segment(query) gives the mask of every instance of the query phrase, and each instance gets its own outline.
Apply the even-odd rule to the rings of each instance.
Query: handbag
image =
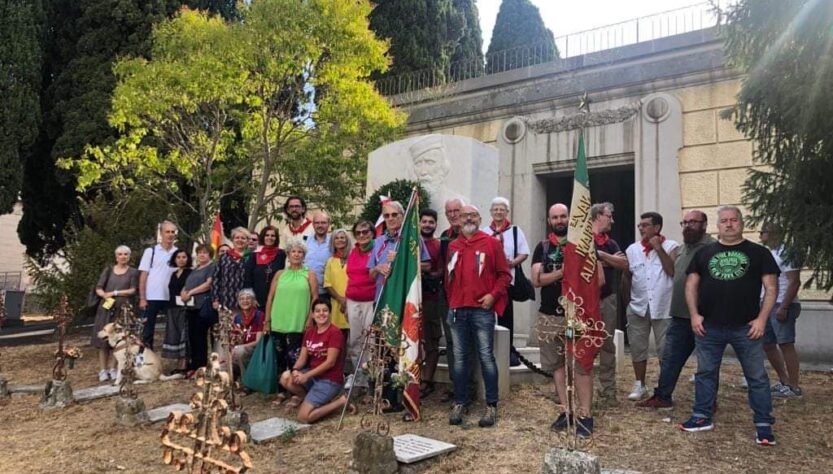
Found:
[[[277,364],[273,338],[268,333],[264,333],[256,345],[251,358],[242,376],[242,384],[249,389],[265,394],[271,394],[277,392]]]
[[[521,266],[520,265],[515,268],[514,282],[509,287],[508,292],[511,299],[518,302],[529,301],[535,301],[535,292],[531,283],[525,275]],[[517,257],[517,226],[513,226],[514,253],[514,257]]]
[[[96,287],[94,286],[89,292],[85,301],[85,304],[82,310],[85,312],[96,311],[102,299],[98,295],[96,292]],[[108,282],[112,271],[112,267],[108,265],[103,271],[107,273],[107,276],[104,283],[103,288],[106,288]]]
[[[202,323],[209,327],[213,325],[218,323],[219,319],[218,312],[214,309],[212,304],[203,304],[198,311],[199,317]]]

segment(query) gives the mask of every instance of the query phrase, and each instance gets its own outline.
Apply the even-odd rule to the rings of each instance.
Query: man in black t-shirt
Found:
[[[691,324],[696,340],[698,367],[695,382],[695,399],[692,417],[677,427],[684,431],[705,431],[713,429],[712,417],[722,356],[726,345],[731,345],[740,363],[749,386],[749,402],[754,414],[753,419],[756,429],[756,441],[759,445],[770,446],[776,444],[773,430],[772,401],[768,376],[764,366],[764,354],[762,341],[767,319],[775,303],[779,268],[768,249],[743,239],[743,223],[741,211],[734,206],[723,206],[718,209],[718,242],[704,246],[694,257],[687,271],[686,300],[691,316]],[[762,283],[765,291],[762,304],[760,299]]]

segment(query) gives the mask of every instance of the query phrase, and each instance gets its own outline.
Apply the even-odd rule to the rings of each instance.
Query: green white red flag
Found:
[[[577,317],[589,328],[593,328],[600,319],[600,291],[597,271],[597,256],[593,238],[590,210],[592,204],[587,166],[583,130],[579,137],[568,233],[568,241],[564,249],[564,276],[562,282],[562,295],[578,304]],[[602,336],[596,331],[589,329],[583,333],[584,337],[568,340],[567,349],[573,353],[577,361],[588,373],[592,370],[594,358],[602,346],[592,343],[589,336]]]
[[[396,354],[398,365],[397,382],[403,386],[403,401],[413,420],[420,419],[420,397],[419,390],[421,374],[421,365],[420,344],[422,333],[422,293],[420,273],[420,236],[418,222],[419,199],[418,192],[413,190],[403,222],[395,258],[391,269],[376,305],[373,324],[380,327],[386,343]]]

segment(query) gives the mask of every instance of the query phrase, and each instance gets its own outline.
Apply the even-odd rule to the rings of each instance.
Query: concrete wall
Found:
[[[7,272],[22,272],[24,268],[25,256],[24,258],[25,247],[20,243],[17,231],[17,227],[22,215],[22,206],[18,203],[14,208],[13,212],[9,214],[0,215],[0,273]],[[24,273],[22,287],[28,286],[28,279]]]

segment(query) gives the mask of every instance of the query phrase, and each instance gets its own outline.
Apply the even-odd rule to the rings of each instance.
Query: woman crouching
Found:
[[[303,398],[298,413],[298,420],[304,423],[312,423],[344,407],[348,399],[343,393],[344,337],[341,331],[330,322],[331,305],[328,299],[317,298],[312,305],[312,317],[314,324],[309,326],[304,335],[300,354],[293,368],[284,372],[280,379],[280,384],[294,395],[290,405],[296,405]]]

